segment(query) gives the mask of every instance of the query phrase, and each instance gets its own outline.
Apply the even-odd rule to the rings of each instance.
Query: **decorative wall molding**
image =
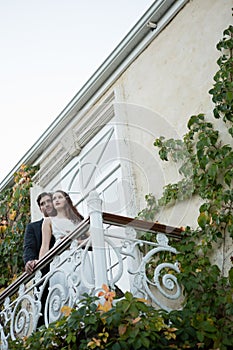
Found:
[[[113,90],[105,99],[94,106],[87,111],[82,111],[76,117],[76,123],[70,123],[67,127],[48,148],[48,149],[43,152],[39,160],[40,169],[34,177],[33,181],[43,187],[44,187],[59,174],[64,167],[75,157],[79,155],[84,146],[114,117],[114,103],[115,95]]]

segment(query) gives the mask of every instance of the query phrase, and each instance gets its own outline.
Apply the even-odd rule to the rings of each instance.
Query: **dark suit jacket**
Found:
[[[25,231],[24,240],[24,247],[23,256],[24,264],[31,260],[38,259],[39,255],[40,248],[42,243],[42,227],[43,219],[40,220],[35,222],[33,222],[28,224]],[[48,292],[48,286],[46,286],[44,290],[41,298],[42,308],[41,310],[42,314],[39,319],[38,322],[37,327],[39,327],[44,324],[44,307],[46,300]],[[49,272],[49,265],[44,267],[41,271],[43,275]],[[53,235],[52,235],[50,243],[50,248],[54,245],[55,241],[55,239]]]
[[[24,264],[31,260],[38,259],[39,255],[40,248],[42,243],[42,225],[43,219],[41,219],[41,220],[29,223],[26,228],[25,234],[24,237],[24,249],[23,256]],[[50,248],[53,246],[55,241],[54,236],[52,236],[50,244]]]

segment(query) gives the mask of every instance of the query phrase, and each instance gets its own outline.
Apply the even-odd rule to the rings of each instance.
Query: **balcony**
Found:
[[[0,294],[1,311],[0,316],[1,350],[7,350],[9,337],[14,340],[18,337],[28,336],[37,329],[40,324],[47,326],[61,317],[61,310],[62,306],[78,307],[78,303],[83,297],[83,293],[96,296],[104,284],[115,290],[119,298],[123,297],[123,293],[127,290],[137,297],[142,297],[149,301],[155,308],[163,309],[169,311],[181,307],[182,289],[178,283],[176,276],[179,272],[179,264],[176,260],[176,249],[170,245],[169,239],[176,240],[180,239],[181,229],[173,227],[102,212],[101,201],[96,192],[91,192],[88,202],[89,217],[81,223],[76,230],[68,235],[56,246],[49,251],[37,264],[34,273],[29,275],[25,272],[13,283]],[[155,242],[143,241],[139,236],[144,232],[153,232],[156,238]],[[165,258],[168,254],[172,259],[161,261],[161,252]],[[85,235],[85,239],[79,239]]]

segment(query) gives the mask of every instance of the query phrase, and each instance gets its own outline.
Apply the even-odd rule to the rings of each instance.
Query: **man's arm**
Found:
[[[38,223],[29,223],[26,228],[25,234],[24,237],[24,244],[23,259],[25,264],[25,268],[26,272],[31,273],[33,270],[35,265],[35,261],[36,259],[37,261],[39,252],[37,239],[36,234],[36,230],[40,227],[36,227],[40,224]]]

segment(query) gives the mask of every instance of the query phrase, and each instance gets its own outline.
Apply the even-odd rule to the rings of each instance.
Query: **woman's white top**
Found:
[[[56,246],[62,238],[72,232],[76,229],[79,223],[75,223],[69,219],[68,218],[50,217],[52,225],[52,233],[55,238],[56,242],[55,241]]]

